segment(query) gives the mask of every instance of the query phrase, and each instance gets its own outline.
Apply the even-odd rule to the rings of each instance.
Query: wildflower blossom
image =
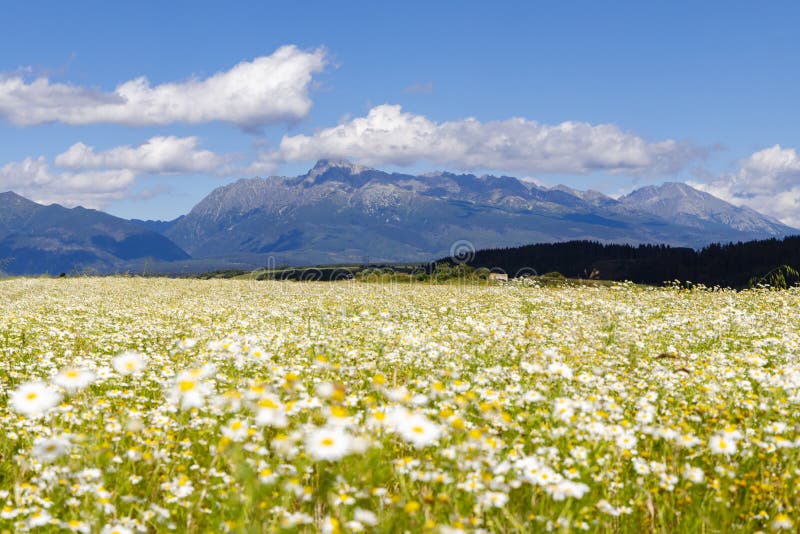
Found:
[[[736,454],[737,450],[737,442],[732,438],[723,434],[716,434],[709,439],[709,447],[712,452],[716,454],[731,455]]]
[[[232,441],[237,442],[242,441],[248,437],[249,426],[246,421],[239,419],[233,419],[226,425],[222,427],[222,434]]]
[[[336,427],[323,427],[312,430],[308,435],[305,442],[306,453],[313,459],[323,461],[338,461],[350,453],[352,446],[352,437],[343,430]]]
[[[71,442],[65,437],[59,436],[57,437],[37,437],[34,441],[31,451],[31,456],[43,463],[49,463],[54,461],[68,451]]]
[[[169,395],[169,402],[183,409],[199,408],[203,407],[208,396],[212,393],[213,388],[203,379],[209,375],[211,371],[207,368],[197,368],[180,372],[175,379]]]
[[[55,391],[47,385],[41,382],[28,382],[20,386],[10,394],[9,403],[13,410],[27,417],[36,418],[41,416],[59,404],[61,400],[61,396]]]
[[[704,480],[704,474],[703,470],[697,467],[693,467],[688,464],[686,464],[682,473],[684,478],[695,484],[701,484]]]
[[[80,368],[68,367],[61,370],[53,379],[53,383],[63,388],[70,394],[85,388],[95,380],[95,374],[89,370]]]
[[[288,424],[288,418],[286,412],[285,407],[275,395],[265,394],[258,400],[256,407],[255,424],[259,426],[269,426],[277,428],[285,428]]]
[[[773,529],[778,530],[791,530],[793,526],[793,523],[787,514],[783,513],[778,513],[772,523]]]
[[[137,373],[144,369],[146,362],[145,357],[140,353],[132,351],[126,351],[114,357],[111,362],[112,366],[116,372],[124,376]]]
[[[397,431],[402,438],[410,443],[417,448],[425,447],[436,443],[440,438],[442,431],[440,427],[422,415],[418,414],[410,414],[400,421],[397,426]]]

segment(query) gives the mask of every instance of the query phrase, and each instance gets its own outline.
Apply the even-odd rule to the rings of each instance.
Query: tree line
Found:
[[[776,287],[788,287],[800,283],[800,236],[723,244],[712,244],[698,250],[664,245],[641,245],[607,244],[591,241],[574,241],[480,250],[466,260],[466,265],[478,269],[483,268],[506,273],[511,277],[536,273],[558,272],[569,278],[593,278],[651,284],[678,281],[704,285],[737,288],[753,287],[761,284]],[[453,265],[463,262],[450,258],[439,260]]]

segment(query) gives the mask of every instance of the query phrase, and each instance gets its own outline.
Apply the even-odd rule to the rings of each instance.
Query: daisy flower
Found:
[[[114,357],[111,362],[113,368],[120,374],[124,376],[136,373],[142,370],[146,364],[145,357],[140,353],[132,351],[126,351]]]
[[[64,437],[37,437],[34,441],[31,451],[31,456],[40,462],[45,463],[49,463],[54,461],[68,451],[70,444],[69,440]]]
[[[628,450],[635,448],[637,443],[637,438],[633,434],[625,432],[616,437],[616,444],[619,448],[623,449]]]
[[[34,528],[42,526],[49,524],[53,520],[52,516],[45,510],[40,509],[36,509],[28,518],[27,523],[28,528]]]
[[[276,396],[269,394],[265,394],[258,402],[256,407],[255,424],[259,426],[269,426],[279,428],[285,428],[288,424],[288,420],[284,406]]]
[[[233,442],[240,442],[247,438],[249,429],[247,422],[240,419],[233,419],[232,421],[222,428],[222,434]]]
[[[509,498],[507,494],[502,492],[488,491],[480,496],[478,500],[483,506],[491,508],[492,507],[501,508],[505,506]]]
[[[776,514],[776,516],[772,524],[774,530],[789,530],[792,528],[793,524],[791,520],[787,514],[783,513]]]
[[[333,427],[323,427],[310,431],[306,438],[305,444],[306,452],[312,459],[317,460],[335,461],[340,459],[349,454],[352,448],[353,441],[351,436],[339,428]]]
[[[358,521],[369,526],[376,526],[378,523],[378,518],[374,512],[360,508],[355,508],[353,516],[354,520]]]
[[[418,414],[411,414],[398,425],[397,431],[404,440],[410,443],[416,448],[422,448],[436,443],[440,438],[442,431],[440,427],[422,415]]]
[[[197,343],[196,339],[190,338],[181,338],[177,343],[178,348],[182,350],[188,350],[194,347]]]
[[[21,385],[16,390],[11,393],[9,403],[13,410],[27,417],[34,418],[40,417],[60,403],[61,399],[61,395],[45,384],[41,382],[30,382]]]
[[[703,482],[704,478],[704,474],[703,470],[697,467],[693,467],[688,464],[686,464],[682,473],[683,477],[693,483],[698,484]]]
[[[735,440],[723,434],[718,434],[709,439],[709,446],[712,452],[716,454],[720,454],[731,455],[736,453],[737,449],[737,445]]]
[[[169,394],[168,398],[171,404],[176,405],[183,409],[200,408],[205,404],[206,397],[211,393],[211,386],[206,382],[202,380],[205,375],[203,368],[198,368],[180,372],[177,376]]]
[[[101,534],[133,534],[132,530],[124,526],[117,524],[105,525],[101,531]]]
[[[86,523],[78,520],[73,519],[68,521],[62,522],[60,525],[62,529],[68,530],[72,532],[78,532],[82,534],[90,534],[91,530],[90,526]]]
[[[93,382],[95,378],[95,374],[89,370],[78,368],[69,367],[61,370],[53,379],[53,382],[64,389],[70,394],[85,388]]]

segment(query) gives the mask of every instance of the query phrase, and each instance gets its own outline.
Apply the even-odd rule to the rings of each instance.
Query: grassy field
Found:
[[[485,286],[104,278],[7,280],[0,288],[0,532],[259,532],[285,531],[475,532],[711,532],[796,531],[800,522],[800,415],[800,290],[744,292],[647,288],[629,285],[559,287]]]

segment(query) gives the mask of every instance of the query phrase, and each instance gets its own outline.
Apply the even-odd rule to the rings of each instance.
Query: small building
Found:
[[[488,279],[489,281],[502,282],[508,282],[508,275],[505,273],[489,273]]]

